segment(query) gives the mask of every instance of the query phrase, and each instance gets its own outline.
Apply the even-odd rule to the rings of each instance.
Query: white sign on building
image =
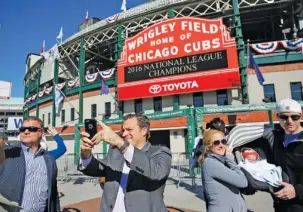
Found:
[[[10,131],[19,131],[19,129],[22,125],[23,117],[8,117],[8,121],[7,130]]]
[[[6,100],[10,99],[11,95],[11,93],[12,83],[7,81],[1,81],[0,79],[0,100],[3,99],[8,99]]]

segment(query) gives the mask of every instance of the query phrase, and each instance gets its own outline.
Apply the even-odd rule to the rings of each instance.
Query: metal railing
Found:
[[[168,179],[167,184],[174,184],[178,187],[183,183],[188,184],[192,186],[196,186],[196,180],[199,179],[201,183],[201,174],[200,168],[191,169],[190,163],[192,158],[190,153],[172,153],[172,161],[170,173]],[[79,171],[77,170],[78,166],[74,164],[74,154],[65,154],[57,160],[58,175],[57,180],[64,181],[75,180],[79,178],[82,178],[86,180],[98,182],[98,178],[84,175]],[[94,157],[99,160],[105,158],[106,154],[104,153],[94,153]]]

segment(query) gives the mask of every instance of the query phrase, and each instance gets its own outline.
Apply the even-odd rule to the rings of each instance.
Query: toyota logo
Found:
[[[162,89],[160,85],[152,85],[151,87],[150,85],[149,92],[153,94],[157,94],[161,92],[161,88]]]

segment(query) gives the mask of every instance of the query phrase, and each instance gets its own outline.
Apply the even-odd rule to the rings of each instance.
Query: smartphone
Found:
[[[95,119],[85,119],[85,131],[90,135],[89,138],[90,139],[92,139],[97,132],[97,123]]]

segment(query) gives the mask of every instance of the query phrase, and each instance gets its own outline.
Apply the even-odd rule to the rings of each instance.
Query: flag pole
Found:
[[[68,102],[72,107],[73,108],[75,109],[79,116],[79,112],[75,107],[66,96],[58,87],[55,83],[53,79],[54,86],[55,84],[55,89],[59,89],[58,90]]]

